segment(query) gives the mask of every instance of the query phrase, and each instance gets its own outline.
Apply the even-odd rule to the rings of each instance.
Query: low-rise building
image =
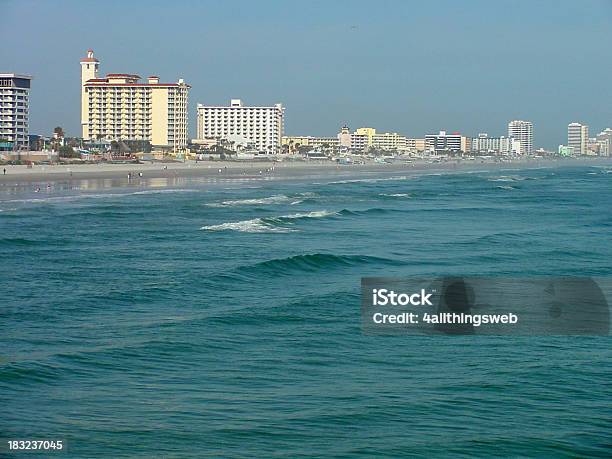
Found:
[[[558,150],[558,155],[566,157],[570,156],[574,156],[574,147],[572,147],[564,145],[559,145]]]
[[[422,152],[426,150],[426,143],[424,138],[407,138],[406,141],[406,146],[408,151],[415,152]]]
[[[305,136],[283,136],[280,143],[288,148],[289,152],[294,153],[301,146],[307,146],[313,149],[328,149],[336,151],[340,148],[340,139],[337,137],[327,137]]]

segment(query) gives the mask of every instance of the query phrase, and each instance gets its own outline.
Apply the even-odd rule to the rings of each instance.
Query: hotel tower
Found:
[[[185,150],[187,145],[188,114],[187,107],[189,86],[180,78],[177,83],[160,83],[158,76],[149,76],[146,82],[140,82],[140,76],[132,74],[108,74],[102,78],[98,77],[99,61],[94,56],[94,51],[89,49],[86,57],[81,59],[81,113],[82,137],[87,140],[105,139],[110,140],[136,140],[149,141],[154,148],[177,152]]]

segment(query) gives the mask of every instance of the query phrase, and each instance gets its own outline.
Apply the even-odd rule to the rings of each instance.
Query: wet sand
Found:
[[[266,177],[272,177],[280,179],[304,178],[308,176],[349,176],[368,175],[376,173],[445,171],[458,171],[569,166],[612,166],[612,160],[608,158],[574,159],[524,158],[506,162],[475,160],[450,161],[435,163],[423,161],[386,163],[369,162],[365,164],[341,165],[328,161],[241,162],[193,161],[182,163],[107,164],[36,165],[30,168],[26,166],[0,166],[0,186],[29,185],[35,186],[47,184],[51,182],[60,182],[99,179],[110,180],[119,184],[129,182],[128,173],[134,181],[140,179],[139,172],[144,179],[166,178],[170,179],[195,177],[232,179]],[[4,167],[7,172],[2,174]]]

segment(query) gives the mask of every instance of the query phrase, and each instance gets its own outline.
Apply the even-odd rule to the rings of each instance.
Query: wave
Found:
[[[352,210],[344,209],[338,212],[337,211],[337,215],[344,216],[359,216],[376,215],[380,215],[392,213],[401,213],[406,212],[398,209],[378,208],[368,208],[370,209],[358,210]]]
[[[302,212],[274,217],[264,217],[234,222],[228,222],[220,224],[203,226],[199,229],[207,231],[225,231],[229,230],[254,233],[275,232],[283,233],[297,231],[297,230],[291,227],[295,222],[304,219],[315,219],[331,217],[349,217],[371,215],[381,215],[389,213],[406,212],[398,209],[374,208],[362,210],[354,210],[344,209],[337,211],[322,210],[306,212]]]
[[[258,205],[266,205],[281,204],[289,202],[292,206],[303,202],[305,198],[312,198],[316,196],[314,193],[302,193],[295,196],[288,196],[283,194],[260,198],[253,198],[237,200],[229,200],[205,204],[206,206],[219,208],[228,207]]]
[[[203,226],[199,229],[207,231],[226,231],[230,230],[239,232],[258,233],[274,232],[281,233],[294,232],[296,230],[288,226],[293,222],[301,219],[322,218],[335,215],[339,215],[341,213],[324,210],[317,211],[298,213],[274,217],[263,217],[235,222],[230,222],[214,225]]]
[[[508,185],[502,185],[495,187],[498,189],[511,190],[515,190],[518,188]]]
[[[412,197],[411,194],[407,193],[379,193],[379,196],[394,198]]]
[[[396,181],[414,179],[414,176],[409,176],[404,175],[400,176],[397,176],[381,178],[374,178],[354,179],[350,179],[319,183],[313,183],[316,185],[333,185],[342,184],[365,183],[374,183],[386,181]]]
[[[210,225],[201,227],[200,229],[211,232],[224,231],[235,231],[249,233],[273,233],[271,232],[285,233],[293,231],[292,229],[279,227],[269,224],[261,218],[254,219],[235,222],[229,222],[216,225]]]
[[[503,176],[498,176],[492,177],[486,180],[493,182],[513,182],[526,180],[530,179],[528,177],[524,177],[515,175],[501,175]]]
[[[399,266],[405,263],[392,259],[363,255],[339,255],[327,253],[313,253],[311,254],[304,254],[269,260],[257,263],[253,265],[242,266],[235,269],[230,274],[248,275],[260,275],[262,274],[279,276],[292,274],[296,272],[315,272],[320,270],[337,268],[352,267],[372,264],[390,266]]]

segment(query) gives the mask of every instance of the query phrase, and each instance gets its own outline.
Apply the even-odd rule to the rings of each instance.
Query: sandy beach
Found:
[[[121,186],[127,184],[132,180],[188,178],[192,177],[232,179],[266,177],[282,179],[303,178],[307,176],[335,176],[366,175],[378,173],[444,171],[456,170],[461,171],[493,169],[529,168],[567,166],[612,166],[612,161],[607,158],[554,159],[540,158],[523,158],[505,162],[486,161],[482,159],[439,162],[418,161],[386,163],[368,162],[364,164],[341,165],[330,161],[284,161],[280,162],[264,161],[235,162],[229,161],[191,161],[179,163],[170,163],[112,164],[106,163],[90,164],[38,165],[30,167],[19,165],[8,165],[0,166],[0,189],[5,186],[35,186],[58,182],[75,182],[87,180],[103,180],[107,186]],[[6,169],[6,174],[1,173]]]

